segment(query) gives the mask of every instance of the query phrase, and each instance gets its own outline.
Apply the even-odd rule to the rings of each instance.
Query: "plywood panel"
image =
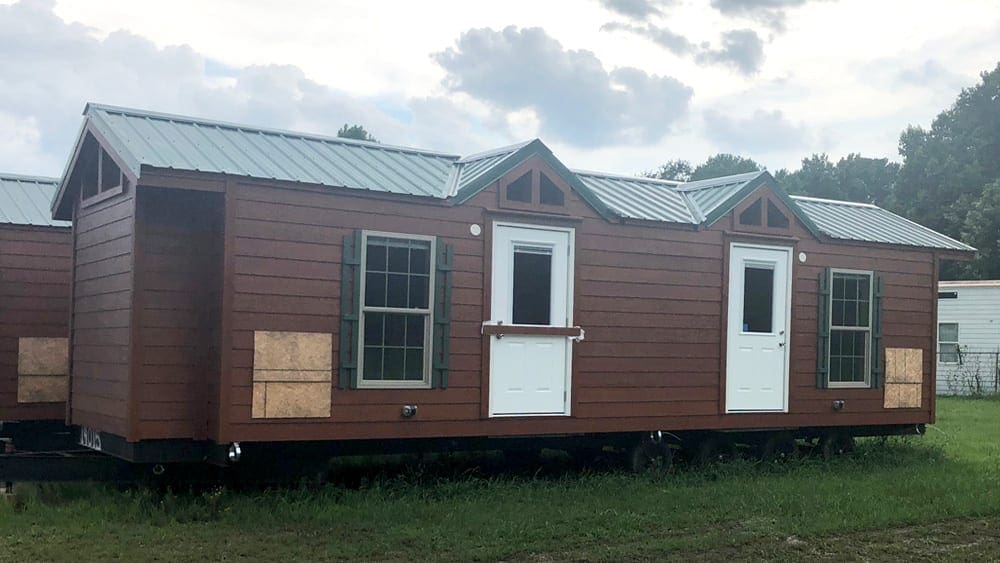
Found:
[[[254,336],[254,370],[293,370],[297,371],[320,370],[332,371],[332,334],[320,333],[266,331],[255,331]]]
[[[888,409],[905,408],[920,408],[922,396],[922,385],[910,383],[887,383],[885,387],[885,392],[884,407]]]
[[[69,375],[19,375],[18,380],[17,399],[18,403],[60,403],[65,402],[68,396]]]
[[[69,369],[68,338],[63,337],[53,338],[26,337],[19,339],[18,352],[18,375],[68,375]]]
[[[313,382],[309,383],[297,382],[255,382],[253,394],[253,418],[306,418],[329,417],[331,413],[331,383]]]

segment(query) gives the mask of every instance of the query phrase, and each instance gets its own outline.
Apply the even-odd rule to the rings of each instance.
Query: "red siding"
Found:
[[[575,322],[587,330],[587,340],[575,346],[571,417],[494,419],[484,417],[486,375],[483,371],[485,347],[479,328],[487,313],[489,234],[493,219],[506,216],[527,224],[559,219],[497,211],[496,184],[460,207],[394,201],[345,192],[284,189],[264,183],[231,182],[228,195],[227,245],[231,248],[231,349],[224,349],[223,397],[227,397],[219,441],[379,438],[717,428],[745,428],[802,425],[899,424],[927,422],[931,417],[929,379],[922,410],[883,410],[881,390],[819,390],[815,386],[817,276],[823,266],[877,270],[885,274],[885,346],[922,348],[928,365],[933,355],[934,262],[932,252],[817,242],[801,225],[794,224],[789,238],[770,243],[792,245],[808,254],[807,264],[795,263],[790,396],[790,413],[723,415],[725,283],[729,241],[756,238],[731,232],[733,221],[725,219],[703,232],[657,224],[625,225],[608,223],[574,195],[566,198],[576,236]],[[455,248],[450,387],[445,390],[333,390],[333,411],[330,419],[255,420],[250,417],[254,329],[333,332],[335,366],[338,347],[341,243],[344,235],[359,229],[441,236]],[[410,403],[421,405],[417,419],[400,420],[399,406]],[[844,411],[836,414],[830,405],[835,398],[848,401]],[[484,225],[484,236],[471,236],[469,224]]]
[[[128,430],[132,316],[134,199],[131,191],[83,208],[78,203],[74,213],[74,282],[72,310],[70,421],[74,423],[125,436]]]
[[[205,439],[208,427],[207,412],[217,410],[217,403],[208,403],[218,376],[218,336],[221,283],[222,198],[220,194],[146,188],[140,188],[137,228],[137,252],[143,266],[137,279],[137,359],[133,375],[136,379],[136,438],[184,438]]]
[[[64,403],[17,404],[18,356],[18,339],[22,337],[67,337],[69,332],[69,316],[72,239],[71,229],[67,228],[0,225],[0,420],[57,420],[66,418]]]

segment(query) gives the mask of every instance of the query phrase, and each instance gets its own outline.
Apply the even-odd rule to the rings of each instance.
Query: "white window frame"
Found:
[[[828,340],[826,352],[828,365],[827,374],[827,388],[871,388],[872,354],[872,324],[874,316],[874,272],[869,270],[837,269],[831,267],[829,284],[828,311],[828,325],[830,336]],[[833,325],[833,309],[834,279],[837,274],[854,275],[863,275],[868,277],[869,281],[868,304],[869,302],[867,328],[857,327],[838,327]],[[831,350],[834,331],[847,332],[858,332],[863,330],[866,334],[865,347],[864,371],[865,377],[864,381],[847,382],[831,380],[832,370],[832,361]]]
[[[432,387],[433,335],[435,300],[436,254],[436,237],[403,233],[363,230],[362,235],[362,245],[360,270],[360,299],[358,333],[358,347],[357,388],[381,389],[426,389]],[[369,237],[388,238],[410,241],[428,241],[430,244],[428,292],[428,309],[388,307],[369,307],[365,303],[367,272],[367,250]],[[367,313],[425,314],[424,337],[424,355],[423,378],[419,381],[382,380],[368,380],[364,379],[365,321]]]
[[[960,327],[960,323],[956,322],[938,322],[937,363],[945,365],[961,365],[962,363],[961,353],[959,341]],[[941,340],[941,325],[954,325],[955,329],[956,339],[953,341],[945,341]],[[941,351],[941,346],[944,344],[955,346],[955,361],[944,361],[941,359],[943,355]]]

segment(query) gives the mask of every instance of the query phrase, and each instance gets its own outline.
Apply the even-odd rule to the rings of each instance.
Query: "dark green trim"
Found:
[[[570,170],[539,140],[535,139],[517,150],[499,162],[466,186],[460,189],[452,200],[456,204],[461,204],[467,201],[526,161],[533,156],[538,156],[572,188],[575,192],[604,218],[610,221],[618,221],[619,217],[609,208]]]
[[[749,181],[737,192],[718,205],[707,215],[701,224],[702,229],[709,227],[731,211],[756,190],[762,186],[767,186],[769,190],[779,198],[785,206],[789,208],[800,222],[805,225],[812,235],[818,238],[822,235],[822,231],[817,226],[788,194],[780,187],[775,179],[766,171],[762,171],[759,175]]]
[[[883,336],[882,332],[883,316],[883,278],[881,274],[873,271],[872,276],[873,292],[872,315],[871,350],[872,355],[871,360],[871,388],[878,388],[881,384],[883,372],[883,363],[882,359],[883,355]]]
[[[342,389],[355,388],[357,384],[357,373],[359,348],[360,290],[361,261],[362,251],[361,245],[363,238],[361,230],[355,230],[352,234],[344,236],[343,243],[341,286],[341,319],[339,352],[340,364],[338,379],[338,387]]]
[[[817,360],[816,383],[817,388],[828,388],[829,362],[830,316],[830,298],[832,274],[832,269],[828,267],[823,269],[819,277],[818,294]]]
[[[450,338],[452,285],[453,246],[444,242],[439,236],[436,241],[435,294],[434,321],[432,341],[432,387],[444,389],[448,388],[450,363]]]

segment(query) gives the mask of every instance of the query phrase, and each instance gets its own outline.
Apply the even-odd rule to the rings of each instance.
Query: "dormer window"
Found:
[[[506,189],[506,196],[507,200],[517,202],[528,203],[532,203],[532,172],[527,172],[514,181],[509,184]]]
[[[99,201],[98,195],[108,197],[123,191],[129,181],[112,157],[101,147],[96,138],[88,134],[83,142],[78,159],[78,168],[75,174],[79,184],[82,201],[86,202]]]
[[[777,206],[769,199],[767,202],[767,225],[769,228],[788,229],[790,224],[787,216],[779,210]]]
[[[564,205],[565,197],[563,193],[547,175],[540,172],[539,200],[542,205],[549,205],[560,206]]]
[[[532,167],[525,171],[516,170],[508,176],[515,179],[506,182],[502,180],[500,184],[500,207],[526,210],[565,213],[566,193],[567,186],[537,167]]]
[[[747,226],[759,226],[763,224],[762,219],[762,199],[759,199],[745,209],[739,216],[739,224]]]
[[[791,226],[790,217],[786,208],[770,194],[763,194],[758,197],[749,199],[736,208],[735,213],[734,227],[738,230],[760,232],[772,234],[786,234]]]

